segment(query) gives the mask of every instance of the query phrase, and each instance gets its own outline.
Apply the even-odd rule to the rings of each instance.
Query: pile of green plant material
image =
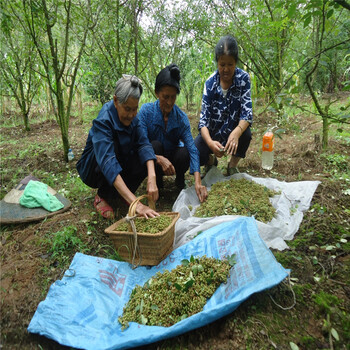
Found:
[[[148,233],[153,234],[161,232],[164,230],[172,223],[173,217],[168,215],[161,215],[153,218],[137,217],[134,220],[136,231],[142,233]],[[116,228],[116,230],[121,231],[129,231],[129,224],[125,221],[119,224]]]
[[[277,192],[271,190],[266,187],[246,179],[235,179],[233,178],[227,181],[220,182],[213,184],[207,198],[206,202],[203,202],[197,209],[194,216],[199,217],[211,217],[225,215],[231,215],[254,216],[256,220],[266,223],[272,220],[275,214],[276,210],[270,202],[269,198],[277,194]]]
[[[190,260],[183,260],[182,264],[170,271],[166,270],[162,273],[159,272],[145,283],[143,287],[137,286],[133,289],[130,298],[123,311],[123,315],[118,319],[123,329],[127,328],[129,322],[136,322],[144,325],[159,326],[170,326],[202,310],[207,301],[214,293],[221,283],[226,282],[229,275],[230,268],[235,264],[234,255],[225,260],[221,260],[204,256],[195,259],[192,255]]]

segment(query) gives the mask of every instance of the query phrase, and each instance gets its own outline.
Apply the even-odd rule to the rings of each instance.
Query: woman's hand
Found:
[[[207,188],[203,185],[197,185],[196,183],[195,188],[195,190],[197,194],[198,198],[201,203],[205,201],[207,199],[208,195]]]
[[[175,175],[175,169],[173,165],[166,157],[159,155],[157,155],[157,165],[158,163],[161,167],[165,175]]]
[[[224,150],[227,154],[234,155],[236,154],[239,142],[239,139],[241,135],[240,131],[235,131],[238,129],[236,128],[231,132],[229,136],[226,144]]]
[[[150,199],[154,201],[155,202],[158,200],[159,196],[158,187],[157,189],[156,181],[156,177],[154,160],[149,160],[146,162],[148,175],[147,178],[147,193]]]
[[[213,140],[210,135],[209,131],[207,127],[202,127],[200,132],[202,137],[210,149],[214,154],[217,158],[221,158],[224,154],[224,147],[220,142],[216,141]]]
[[[209,147],[213,153],[214,153],[217,158],[221,158],[224,154],[224,146],[218,141],[212,141],[209,146]]]
[[[205,201],[207,199],[208,195],[207,189],[203,184],[202,186],[200,174],[199,172],[194,172],[195,182],[195,190],[199,200],[201,203]]]
[[[158,188],[156,184],[156,176],[149,176],[147,182],[147,193],[150,199],[155,202],[157,201],[159,197],[159,193]]]
[[[156,212],[156,211],[145,205],[139,202],[137,205],[136,209],[136,213],[145,217],[146,218],[153,218],[157,216],[160,216],[160,214]]]

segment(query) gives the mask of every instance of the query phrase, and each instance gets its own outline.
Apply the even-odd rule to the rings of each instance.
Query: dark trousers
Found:
[[[147,169],[146,165],[141,165],[137,158],[130,158],[130,163],[128,168],[123,168],[122,172],[119,175],[121,176],[129,190],[134,193],[135,193],[138,188],[147,175]],[[111,202],[115,200],[120,196],[118,192],[113,185],[111,187],[103,175],[98,166],[96,173],[98,177],[99,184],[97,194],[108,202]]]
[[[200,155],[200,164],[201,166],[206,165],[209,159],[209,155],[213,153],[210,149],[205,141],[202,137],[201,134],[197,135],[197,136],[194,141],[196,146],[199,151]],[[239,139],[239,142],[237,151],[235,156],[241,158],[245,158],[246,154],[246,152],[250,144],[252,137],[252,136],[250,128],[249,126],[244,132]]]
[[[190,162],[190,158],[189,153],[186,147],[178,147],[173,151],[169,153],[164,152],[164,148],[160,141],[155,140],[151,142],[156,155],[161,155],[167,158],[173,165],[175,169],[176,173],[176,186],[183,188],[184,186],[184,175],[188,169]],[[157,163],[155,168],[156,172],[157,182],[158,187],[163,188],[163,179],[164,173],[161,167]]]
[[[116,156],[123,170],[121,171],[120,175],[131,192],[135,193],[138,188],[142,182],[147,176],[147,168],[146,164],[141,164],[138,154],[134,153],[130,154],[127,160],[119,159],[118,157],[120,145],[115,141],[114,145]],[[95,171],[95,175],[97,178],[97,185],[98,189],[97,194],[108,202],[114,202],[120,196],[118,192],[114,186],[109,185],[101,170],[97,164]]]

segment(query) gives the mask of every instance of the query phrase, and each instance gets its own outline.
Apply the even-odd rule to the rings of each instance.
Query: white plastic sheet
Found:
[[[274,196],[271,200],[272,205],[276,208],[276,214],[274,219],[266,224],[257,220],[258,232],[269,248],[281,250],[289,248],[285,241],[293,239],[295,234],[298,230],[303,217],[303,212],[309,209],[312,198],[320,182],[316,181],[283,182],[272,178],[260,178],[251,176],[245,173],[241,173],[226,177],[214,166],[206,175],[202,182],[210,189],[211,185],[217,182],[226,181],[232,178],[238,179],[243,178],[265,186],[271,190],[280,191],[281,194]],[[180,213],[180,218],[176,224],[175,231],[175,247],[178,247],[187,242],[197,235],[197,233],[224,222],[230,221],[240,216],[227,215],[210,218],[198,218],[193,216],[196,209],[200,204],[194,186],[184,190],[180,193],[173,206],[172,210]]]

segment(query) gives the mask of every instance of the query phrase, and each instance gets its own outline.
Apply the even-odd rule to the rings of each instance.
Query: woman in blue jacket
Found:
[[[77,169],[83,182],[93,188],[98,188],[94,203],[96,209],[104,218],[114,218],[114,212],[110,204],[120,195],[129,205],[136,197],[134,193],[144,179],[148,176],[147,187],[147,193],[154,202],[158,199],[154,161],[156,158],[152,146],[136,118],[139,100],[143,90],[139,79],[134,76],[124,75],[117,83],[113,100],[105,104],[99,113],[97,118],[93,120],[93,125],[89,132],[85,148],[81,157],[77,164]],[[135,212],[146,217],[156,217],[158,213],[139,202]]]
[[[183,189],[185,185],[184,178],[185,173],[190,167],[190,174],[193,174],[195,179],[195,189],[200,202],[204,202],[208,195],[206,187],[202,185],[200,176],[199,153],[195,145],[191,132],[191,127],[187,115],[175,104],[176,98],[180,91],[180,71],[177,65],[171,64],[160,71],[156,78],[155,87],[155,92],[158,99],[155,102],[143,104],[139,112],[138,116],[145,133],[152,144],[156,157],[156,174],[158,187],[163,187],[163,175],[176,175],[175,183],[179,189]]]

